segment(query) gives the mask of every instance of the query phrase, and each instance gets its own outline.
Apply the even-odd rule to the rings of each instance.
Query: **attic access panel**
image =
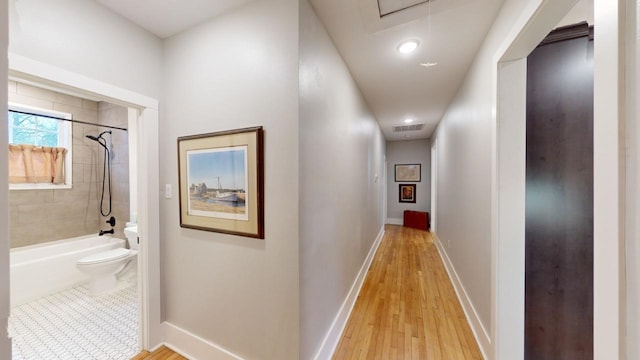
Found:
[[[379,13],[381,18],[388,15],[411,8],[412,7],[422,4],[426,3],[430,0],[377,0],[378,4]]]

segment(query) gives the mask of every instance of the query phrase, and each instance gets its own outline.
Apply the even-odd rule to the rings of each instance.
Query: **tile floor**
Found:
[[[74,359],[85,360],[118,360],[129,359],[138,353],[138,313],[137,286],[134,280],[119,284],[119,290],[97,297],[89,297],[86,285],[81,286],[15,307],[11,311],[9,322],[9,334],[13,342],[13,360],[70,360]]]

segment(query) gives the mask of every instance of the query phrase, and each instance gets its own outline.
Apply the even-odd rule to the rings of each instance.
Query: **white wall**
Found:
[[[640,14],[640,0],[634,0],[627,3],[631,5],[627,12],[629,20],[627,46],[631,53],[627,65],[627,79],[632,80],[627,83],[627,113],[629,117],[626,126],[627,140],[626,146],[628,151],[627,166],[627,183],[626,234],[626,251],[627,303],[626,307],[627,313],[627,359],[635,359],[640,358],[640,253],[640,185],[639,179],[640,163],[639,149],[640,141],[640,127],[638,123],[638,104],[640,104],[640,74],[638,70],[640,66],[640,28],[637,24],[637,20]]]
[[[8,155],[6,146],[0,146],[0,189],[4,189],[0,193],[0,249],[4,249],[0,253],[0,329],[6,329],[8,320],[10,303],[9,290],[9,233],[8,226],[9,222],[8,205]],[[6,2],[2,2],[0,6],[0,44],[0,80],[3,84],[7,76],[8,65],[7,60],[8,36],[8,16],[7,12],[8,8]],[[0,331],[0,358],[5,359],[11,358],[11,343],[8,337],[6,330]],[[6,86],[0,86],[0,113],[5,114],[7,111],[7,103],[8,95]],[[7,126],[0,126],[0,139],[8,139]]]
[[[594,0],[578,0],[575,6],[564,17],[557,25],[557,27],[566,26],[576,24],[585,21],[590,25],[594,25]]]
[[[475,329],[481,345],[490,346],[490,336],[492,321],[491,301],[492,297],[492,196],[492,140],[495,88],[496,60],[494,56],[513,31],[514,24],[521,16],[528,3],[515,0],[506,0],[454,99],[449,106],[435,134],[438,143],[437,176],[437,234],[451,262],[472,307],[469,315],[480,323],[481,329]]]
[[[264,0],[251,3],[165,41],[165,86],[160,128],[160,184],[173,184],[174,194],[173,199],[162,199],[160,203],[162,258],[163,309],[165,321],[245,359],[298,359],[298,77],[298,2],[290,0]],[[180,228],[179,223],[179,208],[176,137],[248,127],[263,125],[265,134],[265,240]]]
[[[10,53],[16,54],[62,68],[110,84],[156,98],[160,98],[161,86],[162,45],[159,39],[93,1],[79,0],[9,0],[10,10]]]
[[[300,359],[312,359],[320,353],[327,354],[333,344],[321,342],[330,331],[339,332],[331,323],[337,318],[367,256],[382,228],[382,214],[385,141],[378,125],[346,66],[318,18],[306,0],[301,0],[300,5],[300,261],[300,320],[301,342]]]
[[[388,141],[386,144],[387,168],[387,194],[388,198],[387,215],[387,219],[403,219],[403,214],[404,210],[411,210],[431,212],[431,145],[428,139],[421,140],[399,141]],[[416,203],[399,203],[399,183],[415,183],[413,182],[395,182],[395,164],[421,164],[421,181],[416,183]]]
[[[437,130],[438,152],[438,202],[438,236],[445,245],[448,255],[463,283],[482,322],[487,329],[490,324],[491,228],[491,165],[492,93],[494,68],[496,64],[491,60],[504,35],[520,13],[524,4],[520,2],[507,0],[500,12],[459,91],[447,110]]]

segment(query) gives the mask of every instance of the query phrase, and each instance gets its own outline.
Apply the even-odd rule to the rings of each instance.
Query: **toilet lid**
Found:
[[[86,265],[89,264],[94,264],[117,260],[128,256],[130,252],[127,248],[118,248],[110,250],[90,255],[87,256],[77,261],[77,263]]]

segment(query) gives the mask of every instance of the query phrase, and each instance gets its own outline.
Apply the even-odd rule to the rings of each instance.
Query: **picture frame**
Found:
[[[402,203],[416,203],[416,184],[399,184],[399,202]]]
[[[395,182],[421,182],[421,164],[395,164]]]
[[[179,187],[180,227],[264,239],[264,159],[263,128],[259,126],[248,128],[180,137],[177,139]]]

